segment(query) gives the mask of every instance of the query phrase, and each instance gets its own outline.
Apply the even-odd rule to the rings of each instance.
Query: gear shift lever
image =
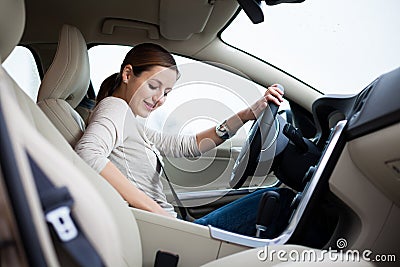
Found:
[[[264,193],[260,201],[256,221],[256,237],[260,237],[261,233],[267,230],[271,225],[271,224],[278,215],[279,211],[280,194],[274,191],[269,191]]]

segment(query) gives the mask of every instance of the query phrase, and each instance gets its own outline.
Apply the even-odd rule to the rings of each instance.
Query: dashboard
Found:
[[[340,120],[347,119],[348,123],[346,131],[347,140],[351,140],[370,133],[400,121],[400,67],[379,77],[370,84],[358,94],[350,96],[336,95],[328,95],[315,101],[312,108],[317,130],[318,144],[320,148],[324,146],[332,127]]]

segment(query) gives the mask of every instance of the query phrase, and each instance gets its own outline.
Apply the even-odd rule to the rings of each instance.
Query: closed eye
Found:
[[[153,90],[154,90],[158,88],[158,86],[155,86],[151,84],[148,84],[149,88]]]

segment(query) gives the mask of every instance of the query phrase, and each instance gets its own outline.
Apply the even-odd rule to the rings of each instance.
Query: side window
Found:
[[[17,83],[26,94],[30,96],[30,97],[36,103],[39,88],[41,81],[37,66],[34,58],[31,52],[27,47],[17,46],[12,52],[2,65],[10,75]]]
[[[249,106],[263,94],[264,88],[244,78],[229,71],[224,70],[225,67],[211,62],[209,64],[197,61],[176,55],[174,55],[180,73],[180,77],[176,83],[173,89],[168,95],[164,105],[153,112],[145,121],[148,126],[154,129],[168,133],[184,133],[186,134],[195,133],[213,126],[239,111]],[[97,93],[102,81],[113,73],[118,72],[125,55],[132,47],[109,45],[101,45],[93,47],[89,51],[89,57],[91,69],[91,77],[95,92]],[[246,136],[251,126],[251,122],[242,128],[232,141],[232,145],[241,145]]]

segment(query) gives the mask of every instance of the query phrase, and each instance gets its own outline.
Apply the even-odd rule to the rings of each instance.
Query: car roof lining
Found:
[[[73,0],[65,2],[56,2],[48,0],[38,1],[26,0],[27,14],[26,29],[21,41],[24,45],[39,43],[57,43],[59,31],[63,24],[67,23],[80,29],[88,43],[108,43],[132,45],[150,40],[160,44],[177,53],[191,55],[202,49],[213,40],[238,9],[237,1],[215,1],[212,5],[205,1],[199,1],[193,6],[193,1],[175,0],[152,0],[144,1],[136,0],[120,3],[126,6],[122,9],[113,1],[98,0],[95,5],[90,1],[83,1]],[[111,34],[103,33],[104,22],[109,19],[146,25],[159,31],[159,39],[149,39],[147,30],[137,27],[116,27]],[[46,27],[50,15],[51,22],[59,27]],[[51,10],[48,16],[43,16],[43,10]],[[187,15],[190,14],[191,24],[187,23]],[[31,29],[41,29],[40,32]],[[198,12],[199,8],[203,12]],[[198,14],[193,18],[194,14]]]

